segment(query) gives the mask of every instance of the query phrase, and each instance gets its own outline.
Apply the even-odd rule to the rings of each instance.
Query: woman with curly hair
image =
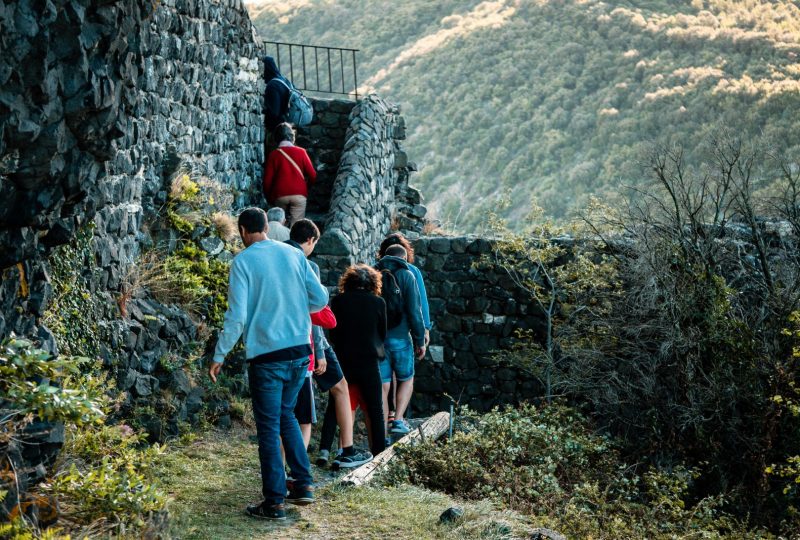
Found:
[[[386,337],[386,305],[381,296],[381,274],[369,266],[359,263],[348,268],[339,280],[339,294],[331,300],[330,306],[337,319],[337,326],[330,331],[330,337],[352,394],[360,394],[366,418],[371,452],[376,456],[385,449],[385,433],[381,376],[378,362],[384,358],[384,341]]]

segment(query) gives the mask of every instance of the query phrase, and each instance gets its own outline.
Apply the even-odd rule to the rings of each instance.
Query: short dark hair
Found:
[[[381,243],[379,249],[378,258],[382,258],[386,253],[387,247],[394,245],[400,245],[405,248],[408,262],[413,264],[414,260],[414,251],[413,247],[406,237],[401,232],[396,232],[387,236]]]
[[[267,227],[267,215],[261,208],[251,207],[244,210],[239,214],[238,221],[238,226],[242,228],[249,233],[253,233],[264,232]]]
[[[310,239],[317,240],[320,236],[320,231],[313,221],[304,218],[297,221],[291,226],[290,233],[290,239],[295,242],[302,244]]]
[[[346,268],[339,281],[338,286],[339,292],[343,292],[355,290],[365,290],[380,297],[382,285],[382,277],[380,273],[371,267],[361,263]]]
[[[285,141],[288,141],[294,143],[295,139],[295,131],[291,124],[284,122],[276,126],[273,133],[275,141],[278,143]]]
[[[385,256],[392,256],[402,258],[407,258],[407,251],[402,245],[396,244],[388,247],[385,251]]]

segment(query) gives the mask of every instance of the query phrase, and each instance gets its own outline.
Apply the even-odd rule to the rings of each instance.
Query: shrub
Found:
[[[110,388],[107,377],[81,373],[81,367],[89,360],[65,356],[54,358],[25,340],[11,338],[0,345],[0,404],[4,409],[0,450],[5,454],[21,435],[21,429],[34,418],[66,423],[67,441],[56,463],[54,477],[42,487],[44,494],[58,497],[65,527],[80,537],[106,535],[125,531],[134,537],[140,537],[160,523],[166,498],[155,485],[152,470],[154,462],[161,452],[160,446],[144,446],[142,437],[126,426],[108,426],[103,423],[113,403],[105,394]],[[26,520],[21,519],[0,529],[0,534],[21,540],[28,537],[57,538],[58,531],[43,533]],[[4,475],[2,489],[14,489],[13,480],[9,486]],[[48,499],[33,493],[28,496],[29,500]],[[3,461],[11,461],[4,455],[0,455]],[[19,516],[20,510],[11,512]]]
[[[517,409],[495,410],[481,417],[468,413],[476,427],[455,436],[444,444],[429,441],[415,446],[403,446],[396,448],[400,458],[388,475],[393,482],[406,480],[468,499],[490,498],[501,501],[513,508],[536,516],[538,521],[576,538],[669,538],[690,533],[690,538],[721,538],[747,532],[743,525],[721,511],[724,500],[716,496],[691,502],[690,490],[699,473],[682,467],[665,470],[646,468],[640,476],[636,467],[627,465],[620,458],[616,442],[595,433],[584,417],[573,409],[556,404],[541,408],[525,405]],[[748,538],[758,537],[759,531],[747,531]]]

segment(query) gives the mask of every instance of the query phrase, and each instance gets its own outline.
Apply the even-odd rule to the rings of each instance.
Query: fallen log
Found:
[[[383,451],[371,461],[355,469],[341,478],[339,482],[344,485],[360,486],[372,480],[376,473],[385,468],[388,463],[396,456],[395,445],[412,444],[418,440],[436,440],[448,430],[450,418],[449,412],[439,412],[422,423],[417,430],[413,430],[399,440],[392,446]]]

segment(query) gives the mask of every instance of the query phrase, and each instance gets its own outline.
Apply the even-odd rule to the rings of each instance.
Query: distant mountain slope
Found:
[[[263,39],[359,48],[359,77],[383,95],[402,104],[410,129],[407,149],[422,168],[416,180],[439,217],[465,229],[475,229],[500,192],[510,188],[514,201],[511,216],[522,216],[532,194],[552,215],[563,216],[585,203],[590,193],[612,198],[622,184],[635,183],[643,175],[640,164],[651,142],[672,140],[694,150],[721,124],[749,137],[758,135],[800,151],[800,9],[790,0],[663,0],[608,2],[593,0],[369,0],[304,0],[256,2],[250,4]]]

